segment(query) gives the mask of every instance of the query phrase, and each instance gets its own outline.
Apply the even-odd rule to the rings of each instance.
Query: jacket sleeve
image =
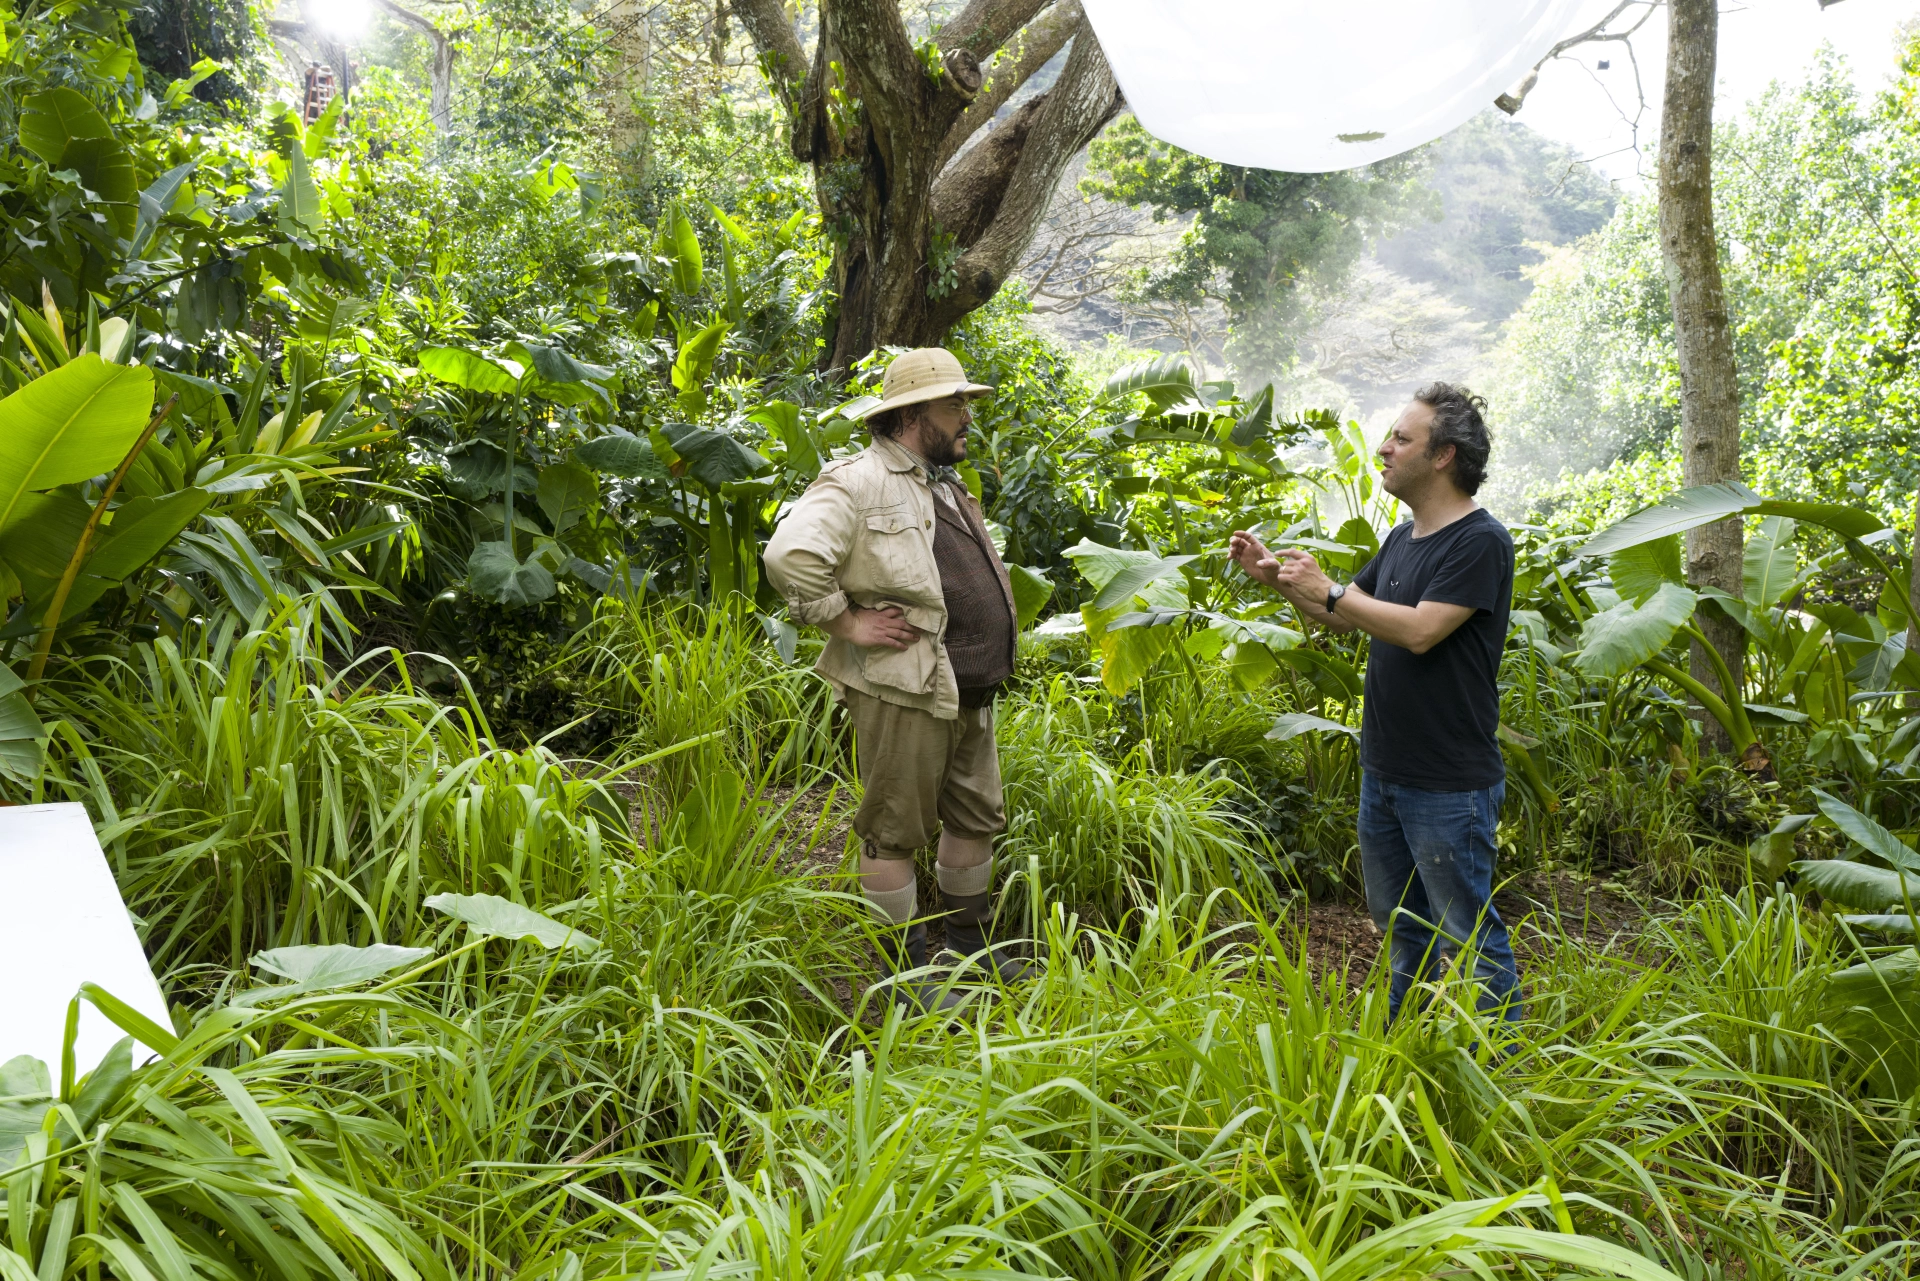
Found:
[[[817,625],[841,614],[849,605],[838,579],[838,573],[853,548],[856,506],[843,481],[831,471],[822,473],[788,511],[765,548],[764,561],[769,578],[787,602],[791,619],[799,625]]]

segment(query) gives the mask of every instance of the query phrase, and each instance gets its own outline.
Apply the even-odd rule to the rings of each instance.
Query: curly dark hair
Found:
[[[866,423],[870,433],[874,438],[896,439],[915,416],[924,411],[925,404],[915,403],[876,413],[867,417]]]
[[[1490,431],[1485,421],[1486,400],[1465,387],[1436,380],[1414,393],[1414,399],[1433,409],[1426,455],[1431,458],[1442,446],[1453,445],[1455,450],[1453,469],[1454,481],[1465,494],[1474,495],[1484,481],[1491,448]]]

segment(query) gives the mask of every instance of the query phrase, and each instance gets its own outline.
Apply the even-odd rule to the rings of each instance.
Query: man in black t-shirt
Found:
[[[1233,533],[1229,552],[1249,575],[1276,588],[1308,618],[1338,631],[1361,630],[1371,636],[1360,744],[1363,770],[1358,833],[1369,907],[1377,926],[1389,931],[1390,1012],[1396,1015],[1408,989],[1428,975],[1439,958],[1472,953],[1475,975],[1485,988],[1480,1007],[1519,1018],[1518,978],[1507,930],[1491,903],[1497,819],[1504,792],[1505,769],[1497,736],[1499,699],[1496,681],[1510,614],[1514,561],[1512,541],[1504,527],[1474,501],[1491,450],[1482,398],[1438,381],[1418,392],[1379,449],[1383,487],[1412,511],[1348,586],[1337,585],[1303,549],[1271,552],[1248,532]]]

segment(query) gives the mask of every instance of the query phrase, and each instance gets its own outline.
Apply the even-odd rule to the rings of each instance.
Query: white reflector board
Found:
[[[1577,30],[1593,0],[1349,0],[1082,0],[1111,68],[1140,124],[1154,136],[1221,163],[1292,172],[1322,172],[1356,167],[1398,154],[1439,137],[1488,107],[1556,43]]]
[[[85,808],[77,803],[0,808],[0,1063],[25,1053],[46,1062],[57,1089],[68,1006],[84,981],[94,983],[166,1029],[172,1028],[171,1018]],[[90,1072],[124,1033],[88,1002],[82,1000],[75,1056],[77,1074]],[[135,1065],[147,1058],[152,1048],[135,1045]]]

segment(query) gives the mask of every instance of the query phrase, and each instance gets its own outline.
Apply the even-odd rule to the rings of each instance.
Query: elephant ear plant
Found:
[[[1861,698],[1890,698],[1900,687],[1920,688],[1920,655],[1907,653],[1905,634],[1913,606],[1907,597],[1905,568],[1882,551],[1892,533],[1878,516],[1848,505],[1766,499],[1738,482],[1688,488],[1599,532],[1579,549],[1583,557],[1605,556],[1612,586],[1585,584],[1585,608],[1573,586],[1559,576],[1563,598],[1580,627],[1574,667],[1588,676],[1611,681],[1642,669],[1683,690],[1725,729],[1744,767],[1758,773],[1772,768],[1757,727],[1807,724],[1830,734],[1849,722]],[[1680,534],[1731,515],[1764,518],[1746,545],[1742,596],[1687,584],[1681,563]],[[1842,554],[1885,577],[1881,615],[1870,621],[1846,606],[1814,605],[1797,612],[1786,605],[1817,571]],[[1696,610],[1709,603],[1740,624],[1755,645],[1761,698],[1748,702],[1747,672],[1735,678],[1696,622]],[[1797,524],[1817,525],[1840,537],[1844,550],[1800,570],[1791,547]],[[1685,658],[1669,651],[1690,639],[1711,665],[1723,697],[1684,669]],[[1851,665],[1822,662],[1828,652]]]
[[[534,420],[536,412],[529,403],[536,399],[552,404],[609,406],[619,383],[611,370],[577,361],[558,347],[514,341],[492,355],[454,346],[433,348],[420,352],[419,367],[433,378],[481,396],[506,398],[504,508],[499,537],[477,542],[468,561],[468,586],[476,596],[504,605],[533,605],[552,598],[557,590],[555,571],[571,572],[602,589],[607,580],[569,551],[560,536],[598,503],[598,482],[592,471],[574,461],[553,464],[536,474],[535,499],[552,524],[550,537],[528,522],[534,545],[523,560],[516,547],[517,454],[519,432]]]

